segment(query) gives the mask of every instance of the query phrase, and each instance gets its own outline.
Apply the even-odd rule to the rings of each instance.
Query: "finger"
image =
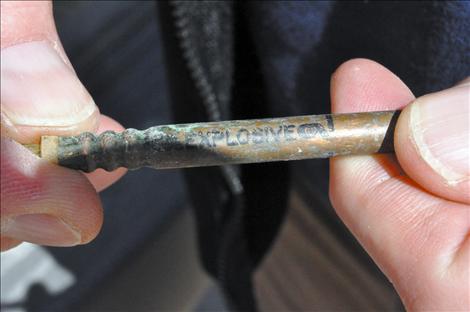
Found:
[[[0,235],[0,251],[5,251],[12,248],[17,246],[21,244],[22,242],[17,240],[6,237],[1,237]]]
[[[38,41],[47,41],[51,42],[54,48],[61,49],[58,35],[55,28],[55,24],[52,15],[52,1],[1,1],[1,40],[0,44],[2,49],[10,46],[27,42]],[[63,53],[63,50],[59,52]]]
[[[91,97],[80,82],[63,51],[55,27],[52,14],[52,6],[50,1],[1,1],[1,84],[2,178],[1,236],[2,242],[27,241],[45,245],[66,246],[88,242],[98,233],[102,222],[102,214],[100,202],[92,185],[81,173],[43,163],[23,148],[3,137],[8,136],[21,143],[37,143],[41,135],[72,135],[87,131],[96,131],[99,123],[99,112]]]
[[[442,197],[459,202],[470,204],[470,85],[464,83],[450,89],[420,97],[403,111],[398,121],[395,134],[396,150],[397,157],[402,167],[409,176],[427,190]]]
[[[18,241],[26,241],[43,245],[58,246],[71,246],[88,242],[95,237],[101,228],[102,220],[102,211],[100,201],[94,189],[84,176],[79,172],[52,165],[31,154],[27,149],[10,139],[2,138],[1,147],[1,222],[0,233],[3,241],[7,238]]]
[[[106,188],[111,185],[115,182],[127,172],[127,169],[123,168],[119,168],[111,172],[108,172],[102,169],[98,169],[91,173],[87,173],[85,174],[98,192]],[[101,133],[105,131],[109,130],[117,132],[121,132],[125,129],[121,125],[109,117],[102,115],[101,114],[100,125],[96,133]]]
[[[461,270],[459,274],[450,275],[450,267],[457,263],[462,263],[461,251],[466,250],[465,243],[470,227],[467,206],[446,201],[424,191],[404,174],[394,157],[388,155],[370,156],[335,157],[331,161],[330,198],[338,214],[384,272],[392,281],[407,307],[411,309],[448,308],[460,304],[468,291],[466,287],[456,287],[466,283],[466,272]],[[353,60],[341,65],[332,77],[331,92],[333,112],[353,112],[371,110],[399,109],[414,100],[413,95],[400,79],[382,66],[374,62],[366,60]],[[446,289],[454,289],[451,294]]]
[[[65,135],[96,130],[99,120],[99,112],[91,97],[80,82],[63,51],[53,21],[51,2],[37,1],[1,1],[1,107],[2,135],[11,137],[22,143],[33,143],[38,141],[40,135]]]

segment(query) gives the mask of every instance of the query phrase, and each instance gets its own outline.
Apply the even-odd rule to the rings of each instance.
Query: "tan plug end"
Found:
[[[57,136],[42,136],[41,138],[40,151],[40,157],[48,161],[49,162],[57,164],[58,162],[58,147],[59,137]]]

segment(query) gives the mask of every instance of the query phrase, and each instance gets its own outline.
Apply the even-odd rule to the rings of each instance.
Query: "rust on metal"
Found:
[[[53,150],[40,148],[41,152],[47,154],[48,159],[56,159],[59,165],[88,172],[101,168],[110,171],[120,167],[135,169],[142,167],[165,168],[175,168],[278,161],[333,157],[338,155],[369,154],[380,152],[393,152],[393,132],[399,111],[385,111],[347,114],[302,116],[268,119],[227,121],[157,126],[144,130],[128,129],[121,133],[107,131],[97,136],[90,133],[84,133],[77,136],[63,137],[42,136],[42,142],[56,142],[56,144],[48,144]]]

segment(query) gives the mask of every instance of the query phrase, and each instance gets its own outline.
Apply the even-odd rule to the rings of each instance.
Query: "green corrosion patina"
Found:
[[[393,151],[393,131],[399,112],[395,111],[334,115],[302,116],[272,119],[230,121],[157,126],[144,130],[128,129],[121,133],[109,131],[96,135],[89,133],[68,137],[59,137],[57,149],[57,162],[63,166],[88,172],[101,168],[110,171],[120,167],[134,169],[146,166],[157,168],[174,168],[274,161],[332,157],[336,155],[367,154]]]

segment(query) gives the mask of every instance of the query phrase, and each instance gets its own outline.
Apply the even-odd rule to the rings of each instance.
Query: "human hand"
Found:
[[[395,136],[396,156],[386,155],[337,157],[331,160],[330,198],[338,214],[394,285],[408,310],[466,311],[470,308],[470,81],[466,81],[450,89],[424,96],[415,101],[413,94],[401,80],[381,65],[368,60],[356,59],[342,64],[332,77],[331,86],[332,110],[337,113],[402,109],[407,104],[413,102],[405,108],[398,120]]]
[[[20,144],[37,143],[41,135],[72,135],[86,131],[101,132],[107,130],[121,131],[122,127],[110,118],[100,115],[98,109],[90,96],[78,79],[63,49],[56,31],[52,13],[51,1],[1,1],[1,202],[1,216],[0,241],[2,251],[13,247],[24,241],[45,245],[58,246],[69,246],[87,243],[98,234],[102,223],[102,208],[97,192],[107,187],[124,174],[126,170],[122,169],[109,173],[100,170],[86,176],[79,172],[59,167],[48,163],[35,156]]]

